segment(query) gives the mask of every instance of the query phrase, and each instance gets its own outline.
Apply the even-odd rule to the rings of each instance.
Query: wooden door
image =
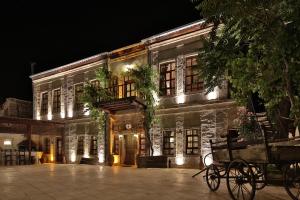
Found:
[[[56,162],[62,162],[62,138],[57,138],[56,141]]]
[[[127,165],[135,165],[136,154],[137,150],[137,141],[136,137],[132,134],[128,134],[130,135],[124,135],[125,147],[125,155],[124,164]]]

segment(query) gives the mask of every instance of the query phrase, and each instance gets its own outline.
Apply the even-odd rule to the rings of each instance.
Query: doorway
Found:
[[[137,136],[133,134],[125,134],[127,135],[123,135],[122,140],[124,141],[120,141],[122,145],[121,146],[120,152],[121,162],[120,164],[125,166],[128,165],[128,166],[135,165],[136,163],[136,156],[138,152],[138,145]]]
[[[63,161],[62,150],[62,138],[56,138],[56,162],[57,162],[61,163]]]

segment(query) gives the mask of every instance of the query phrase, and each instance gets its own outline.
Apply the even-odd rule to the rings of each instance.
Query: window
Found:
[[[115,76],[113,77],[109,80],[109,86],[108,90],[111,94],[113,97],[118,98],[118,93],[119,95],[118,90],[118,77]]]
[[[197,129],[193,129],[191,130],[186,130],[186,154],[191,155],[200,153],[199,152],[198,148],[199,146],[198,130]]]
[[[160,67],[160,94],[164,96],[168,96],[175,95],[175,83],[176,73],[175,69],[176,67],[175,62],[168,62],[170,63],[161,64]]]
[[[101,88],[100,87],[100,83],[99,80],[92,80],[91,83],[91,85],[97,89]]]
[[[45,138],[44,141],[44,151],[46,154],[50,154],[50,139],[49,138]]]
[[[199,75],[199,74],[196,68],[197,64],[197,58],[195,57],[190,57],[186,59],[186,68],[185,85],[185,92],[190,92],[203,90],[204,86],[203,85],[203,81],[200,80]]]
[[[139,140],[140,139],[139,143],[140,145],[140,153],[138,153],[142,156],[145,156],[146,154],[146,138],[144,133],[141,133],[140,136]]]
[[[166,155],[174,155],[175,151],[175,131],[164,131],[163,136],[163,154]]]
[[[97,144],[97,137],[96,136],[92,136],[91,139],[90,154],[91,155],[95,155],[93,156],[97,155],[97,149],[98,151]]]
[[[55,90],[53,92],[53,113],[59,113],[61,108],[60,109],[61,103],[61,90],[59,89]]]
[[[83,111],[83,103],[81,99],[83,94],[83,85],[82,83],[80,84],[75,85],[75,110],[78,111]]]
[[[135,85],[134,83],[129,76],[125,76],[124,79],[124,95],[125,99],[127,97],[136,96]]]
[[[46,115],[48,112],[48,92],[46,92],[42,94],[42,100],[41,111],[41,115]]]
[[[84,136],[79,136],[78,138],[77,151],[78,156],[79,155],[83,155],[84,151]]]

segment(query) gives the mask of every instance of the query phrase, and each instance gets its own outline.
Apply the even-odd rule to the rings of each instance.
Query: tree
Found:
[[[299,125],[300,115],[300,103],[299,99],[300,89],[300,0],[204,0],[198,1],[197,7],[201,12],[202,16],[206,19],[206,25],[212,25],[212,30],[208,37],[203,37],[203,48],[201,48],[199,55],[199,65],[200,75],[204,80],[209,91],[212,91],[216,86],[220,86],[223,80],[227,79],[231,85],[233,97],[240,103],[245,105],[250,94],[257,93],[264,103],[267,110],[274,114],[277,123],[282,134],[287,137],[287,122],[284,120],[289,117],[293,119],[296,125]]]

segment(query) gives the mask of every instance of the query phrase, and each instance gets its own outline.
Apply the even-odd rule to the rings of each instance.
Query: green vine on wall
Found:
[[[146,107],[143,112],[145,118],[144,120],[145,134],[151,149],[151,153],[153,154],[153,150],[152,143],[150,135],[150,130],[154,123],[156,119],[155,118],[156,102],[155,95],[159,93],[155,82],[157,75],[152,69],[150,65],[141,65],[143,66],[138,66],[134,69],[130,69],[122,75],[125,76],[129,76],[134,83],[138,94],[141,96]],[[104,127],[105,121],[105,115],[104,111],[100,107],[100,102],[113,100],[113,96],[107,88],[109,80],[112,76],[107,67],[100,67],[96,73],[96,79],[100,82],[99,86],[96,86],[90,83],[86,83],[83,95],[82,100],[90,113],[91,117],[98,121],[100,126]]]

